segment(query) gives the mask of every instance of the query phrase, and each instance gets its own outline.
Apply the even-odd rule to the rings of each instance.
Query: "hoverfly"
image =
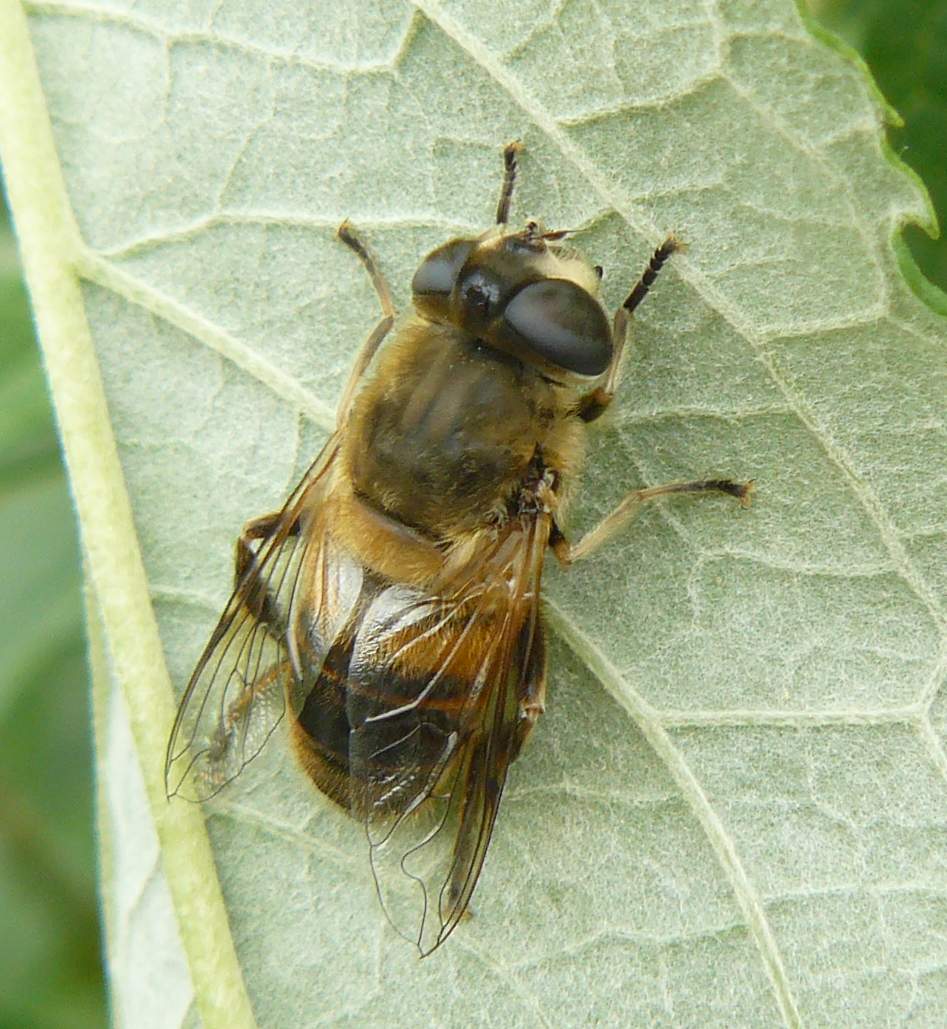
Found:
[[[515,142],[504,149],[504,174],[495,225],[475,238],[454,238],[425,257],[412,279],[414,313],[381,350],[396,317],[389,289],[371,254],[346,221],[337,235],[362,260],[378,294],[383,315],[359,352],[338,406],[336,430],[280,511],[249,521],[237,543],[235,589],[187,685],[167,744],[166,792],[200,801],[215,795],[257,755],[287,710],[293,747],[304,770],[322,792],[365,826],[378,894],[392,924],[426,955],[446,940],[468,907],[490,840],[507,773],[544,709],[547,659],[539,589],[547,547],[564,565],[588,555],[624,525],[643,502],[669,493],[720,491],[747,503],[752,485],[723,479],[676,483],[633,491],[576,545],[566,540],[561,519],[580,465],[586,425],[603,414],[615,395],[629,319],[678,245],[672,237],[662,244],[610,323],[598,297],[602,271],[534,221],[515,231],[507,226],[520,149]]]

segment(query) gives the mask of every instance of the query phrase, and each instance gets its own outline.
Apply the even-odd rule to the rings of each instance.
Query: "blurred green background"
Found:
[[[13,239],[5,213],[0,225],[0,541],[0,844],[0,1027],[91,1027],[106,1023],[96,910],[92,818],[91,736],[78,549],[71,505]]]
[[[883,95],[904,120],[904,126],[888,130],[891,148],[921,176],[930,194],[942,232],[947,232],[947,0],[807,0],[803,4],[829,29],[862,55]],[[947,243],[943,238],[932,240],[923,230],[909,226],[904,236],[920,269],[929,280],[947,292]]]
[[[6,209],[0,220],[0,522],[2,590],[0,594],[0,924],[8,929],[0,935],[0,1027],[92,1027],[107,1023],[95,893],[90,718],[78,551],[69,493],[61,467],[55,431]],[[884,96],[902,114],[906,125],[889,133],[892,147],[926,182],[942,225],[947,221],[947,0],[807,0],[811,12],[864,56]],[[947,244],[910,228],[905,237],[922,272],[947,291]]]

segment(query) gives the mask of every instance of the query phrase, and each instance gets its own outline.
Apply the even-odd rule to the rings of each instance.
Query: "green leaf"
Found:
[[[29,39],[15,3],[0,5],[0,88],[18,100],[1,115],[5,164],[61,421],[103,635],[99,672],[99,759],[107,798],[105,884],[117,1005],[136,1024],[157,993],[169,999],[155,1023],[244,1024],[274,1025],[880,1024],[936,1021],[947,1003],[947,708],[944,696],[944,321],[906,285],[893,239],[907,221],[931,221],[925,194],[884,145],[881,102],[858,65],[811,34],[789,2],[612,3],[388,2],[312,6],[255,2],[30,4]],[[689,243],[640,310],[618,412],[595,437],[569,533],[576,536],[636,485],[710,474],[757,479],[757,503],[749,513],[724,500],[661,503],[588,565],[546,574],[553,645],[549,710],[512,776],[471,918],[424,963],[386,927],[374,898],[361,831],[311,791],[279,738],[207,813],[213,863],[197,808],[163,802],[160,775],[174,682],[180,690],[227,594],[233,540],[245,519],[276,507],[321,443],[353,351],[379,315],[369,282],[332,232],[348,216],[373,244],[403,310],[418,257],[453,233],[487,225],[498,185],[500,145],[516,137],[526,144],[514,214],[578,230],[575,241],[606,270],[606,298],[614,305],[668,231]]]

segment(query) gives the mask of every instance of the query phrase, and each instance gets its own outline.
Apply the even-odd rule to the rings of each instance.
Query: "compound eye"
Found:
[[[544,361],[564,370],[586,376],[596,376],[605,371],[612,358],[612,338],[606,315],[598,302],[572,280],[546,279],[526,285],[512,299],[505,309],[505,321],[522,343]]]
[[[412,281],[412,290],[416,297],[423,300],[430,299],[437,301],[443,300],[445,305],[461,270],[476,242],[472,240],[457,239],[449,242],[435,250],[427,256],[417,270]]]

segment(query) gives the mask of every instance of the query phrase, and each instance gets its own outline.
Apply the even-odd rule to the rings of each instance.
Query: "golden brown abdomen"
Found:
[[[401,811],[439,777],[471,725],[478,721],[478,700],[494,668],[482,663],[499,631],[489,610],[479,610],[475,619],[469,619],[469,604],[455,605],[365,571],[357,598],[331,640],[310,626],[299,709],[293,727],[293,739],[304,768],[322,791],[351,813],[361,815],[369,808]]]

